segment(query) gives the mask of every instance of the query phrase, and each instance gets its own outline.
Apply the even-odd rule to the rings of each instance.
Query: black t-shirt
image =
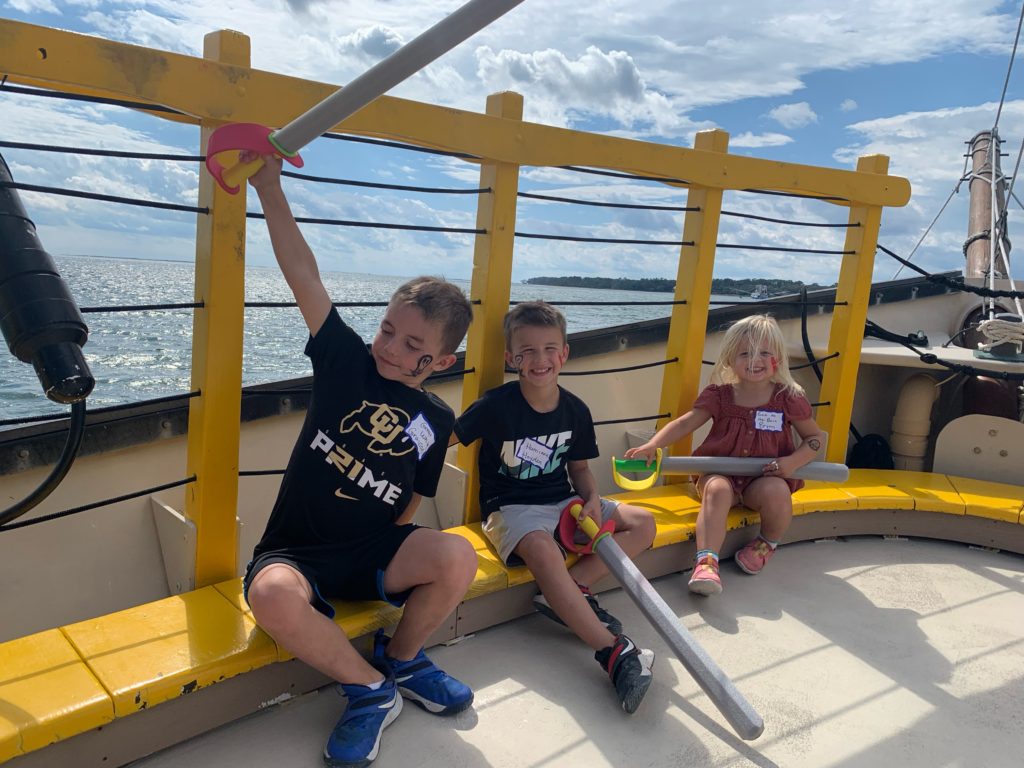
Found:
[[[285,549],[343,549],[390,526],[408,504],[414,492],[430,498],[435,494],[454,420],[454,412],[435,395],[381,377],[364,342],[332,308],[319,332],[307,342],[305,353],[311,358],[313,369],[312,396],[304,424],[289,461],[270,519],[254,554]]]
[[[599,454],[590,410],[581,399],[559,386],[558,406],[549,413],[538,413],[525,400],[517,380],[490,390],[468,408],[456,421],[455,433],[462,444],[468,445],[477,439],[482,439],[479,455],[480,495],[481,512],[484,516],[506,504],[554,503],[574,494],[567,472],[567,462],[595,458]]]

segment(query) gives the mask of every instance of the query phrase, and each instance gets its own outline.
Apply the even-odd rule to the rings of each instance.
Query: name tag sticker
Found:
[[[415,416],[405,428],[405,432],[413,442],[417,449],[419,459],[422,459],[425,454],[436,441],[436,436],[434,431],[429,423],[421,413]]]
[[[780,411],[759,409],[755,413],[754,423],[755,429],[762,431],[779,432],[783,431],[784,419],[784,414]]]
[[[552,450],[540,442],[532,438],[526,438],[520,442],[516,452],[516,457],[542,470],[549,462],[552,454]]]

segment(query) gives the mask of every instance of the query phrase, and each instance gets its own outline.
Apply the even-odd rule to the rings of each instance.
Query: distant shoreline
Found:
[[[601,289],[626,290],[652,292],[674,293],[676,281],[664,278],[615,278],[572,276],[545,276],[531,278],[521,281],[526,284]],[[798,293],[801,289],[818,290],[829,287],[814,283],[806,284],[801,281],[766,278],[751,278],[743,279],[717,278],[712,280],[711,292],[720,295],[767,297]]]

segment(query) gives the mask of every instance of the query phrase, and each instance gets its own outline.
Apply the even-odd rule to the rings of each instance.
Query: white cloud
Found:
[[[809,124],[817,122],[818,118],[816,114],[807,102],[798,102],[779,106],[769,111],[768,115],[787,129],[793,129],[803,127]]]
[[[841,112],[850,112],[856,110],[858,106],[857,102],[850,98],[848,98],[843,100],[840,104],[839,108]]]
[[[6,4],[15,10],[24,13],[40,12],[58,14],[60,9],[50,0],[7,0]]]
[[[791,143],[794,139],[784,134],[776,133],[754,134],[750,132],[744,132],[735,137],[730,138],[730,147],[735,148],[755,148],[781,146]]]

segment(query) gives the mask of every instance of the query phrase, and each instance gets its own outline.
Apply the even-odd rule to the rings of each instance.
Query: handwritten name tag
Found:
[[[540,469],[546,467],[551,457],[552,450],[538,441],[532,438],[525,438],[520,443],[517,449],[516,454],[517,458],[530,464]]]
[[[420,461],[436,440],[436,436],[434,431],[429,423],[420,412],[410,421],[409,425],[404,429],[406,433],[416,446],[418,454]]]
[[[780,411],[758,409],[755,413],[754,423],[755,429],[762,431],[779,432],[783,431],[784,419],[784,414]]]

